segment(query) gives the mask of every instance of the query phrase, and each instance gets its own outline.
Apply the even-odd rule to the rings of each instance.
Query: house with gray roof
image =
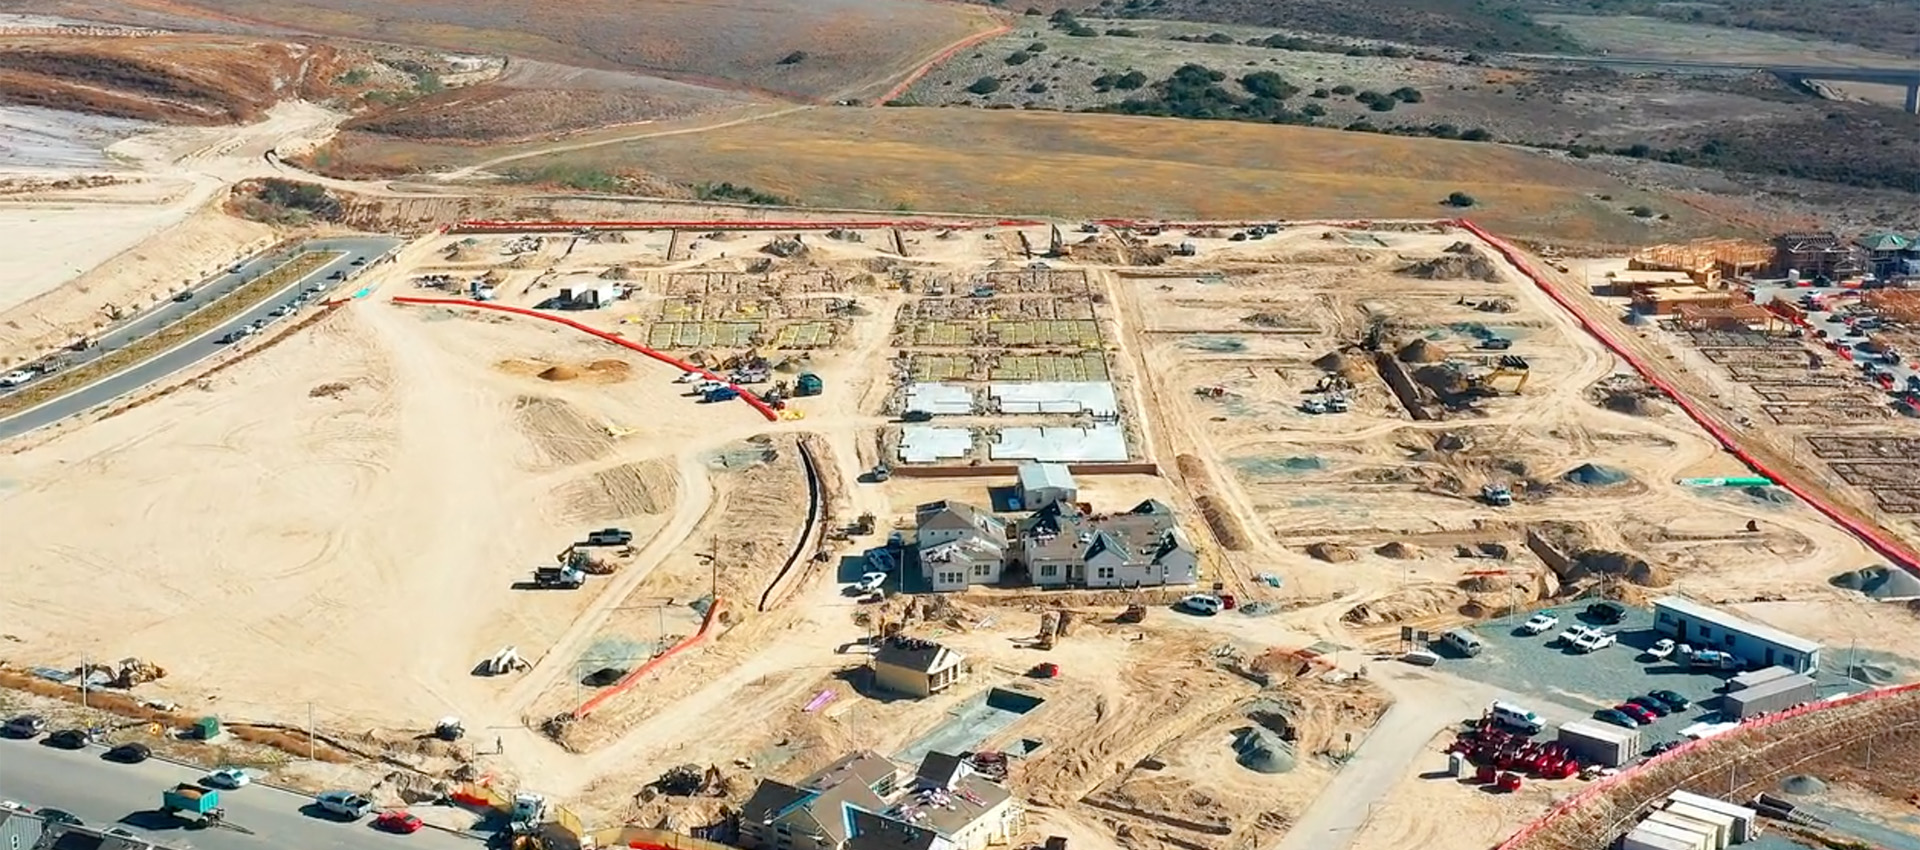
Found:
[[[1002,580],[1009,538],[1007,521],[989,512],[963,502],[946,500],[920,506],[916,512],[916,539],[921,571],[932,590],[939,592],[958,591],[975,584],[997,584]]]
[[[1122,514],[1089,515],[1070,505],[1056,502],[1018,524],[1013,556],[1021,560],[1034,583],[1044,587],[1079,586],[1093,588],[1186,585],[1197,583],[1198,552],[1180,528],[1170,506],[1151,499]]]
[[[975,773],[963,759],[943,753],[929,753],[918,769],[909,774],[891,761],[865,751],[848,755],[822,771],[793,784],[764,780],[741,809],[741,844],[749,850],[985,850],[989,845],[1006,843],[1021,830],[1022,811],[1005,788]]]

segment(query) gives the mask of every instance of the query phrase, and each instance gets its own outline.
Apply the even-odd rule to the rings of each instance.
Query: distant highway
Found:
[[[252,835],[224,828],[187,829],[187,821],[158,813],[161,790],[199,779],[205,772],[154,759],[134,766],[103,761],[98,746],[76,751],[58,750],[33,741],[0,738],[0,799],[71,812],[93,828],[118,826],[165,845],[190,850],[368,850],[411,847],[421,850],[477,850],[473,839],[429,828],[410,835],[394,835],[371,828],[372,817],[350,823],[315,816],[311,798],[262,785],[220,792],[228,822],[252,831]]]
[[[1818,80],[1903,86],[1907,88],[1906,111],[1920,115],[1920,61],[1909,67],[1880,67],[1833,65],[1797,65],[1757,62],[1750,63],[1625,56],[1583,56],[1559,54],[1516,54],[1519,58],[1600,66],[1658,68],[1705,71],[1736,72],[1764,71],[1793,82]]]
[[[252,258],[195,290],[194,298],[185,302],[170,302],[96,338],[96,345],[84,352],[73,352],[62,359],[64,369],[71,369],[158,332],[286,262],[298,253],[310,251],[340,251],[342,255],[189,342],[52,400],[0,420],[0,440],[9,439],[55,423],[121,397],[181,371],[228,347],[215,342],[223,335],[263,318],[301,289],[315,285],[329,287],[346,283],[329,279],[335,271],[350,275],[362,267],[352,265],[355,259],[370,263],[401,243],[401,239],[369,236],[318,240],[306,243],[295,250]]]

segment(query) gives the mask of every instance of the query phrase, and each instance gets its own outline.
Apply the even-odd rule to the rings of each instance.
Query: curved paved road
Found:
[[[367,236],[310,241],[293,250],[252,258],[196,289],[194,298],[186,302],[169,302],[97,337],[95,348],[65,356],[62,368],[71,369],[157,332],[280,265],[299,253],[310,251],[340,251],[341,256],[198,337],[147,360],[30,409],[0,419],[0,440],[10,439],[89,410],[168,377],[207,358],[227,347],[216,342],[220,337],[267,315],[298,291],[309,286],[346,287],[364,266],[353,266],[355,258],[371,262],[401,244],[401,240],[389,237]],[[346,281],[328,280],[336,270],[349,276]]]
[[[74,813],[92,828],[120,826],[150,840],[185,850],[368,850],[414,846],[418,850],[474,850],[478,846],[472,838],[427,828],[405,837],[374,830],[371,817],[350,823],[311,815],[310,797],[259,785],[220,794],[229,822],[253,831],[251,835],[234,830],[187,828],[187,821],[158,813],[160,791],[179,783],[197,781],[205,772],[156,759],[132,766],[102,761],[99,746],[77,751],[56,750],[33,741],[0,739],[0,798],[36,807],[51,807]]]

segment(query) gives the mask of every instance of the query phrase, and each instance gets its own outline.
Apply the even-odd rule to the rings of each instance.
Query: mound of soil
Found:
[[[1794,498],[1790,492],[1778,487],[1752,486],[1740,489],[1742,494],[1756,501],[1774,505],[1792,504]]]
[[[1285,317],[1271,312],[1258,312],[1242,317],[1241,322],[1258,327],[1270,327],[1275,328],[1286,327],[1291,324]]]
[[[1470,249],[1465,253],[1458,253],[1412,263],[1397,270],[1401,274],[1424,279],[1437,280],[1456,280],[1473,279],[1490,282],[1497,280],[1497,270],[1491,262],[1477,252]]]
[[[605,280],[623,280],[631,278],[631,273],[627,267],[615,265],[606,269],[598,275],[598,278]]]
[[[1244,727],[1236,731],[1233,745],[1236,755],[1236,762],[1253,771],[1266,774],[1278,774],[1290,772],[1298,761],[1292,746],[1265,729],[1257,727]]]
[[[1616,551],[1596,549],[1586,549],[1572,555],[1572,567],[1567,578],[1574,580],[1590,576],[1617,579],[1642,587],[1663,587],[1671,584],[1672,578],[1663,569],[1631,554]]]
[[[1901,600],[1920,597],[1920,579],[1903,570],[1880,567],[1870,567],[1864,569],[1842,573],[1830,579],[1829,583],[1840,588],[1859,591],[1872,598],[1884,600]]]
[[[1571,483],[1587,486],[1610,486],[1627,482],[1631,479],[1624,471],[1592,463],[1585,463],[1565,473],[1564,478]]]
[[[1639,394],[1627,392],[1616,392],[1608,395],[1601,405],[1611,411],[1635,416],[1650,417],[1665,414],[1665,409],[1658,401]]]
[[[558,364],[549,367],[537,374],[539,378],[549,381],[571,381],[581,376],[578,370],[564,364]]]
[[[1463,241],[1457,241],[1444,249],[1446,253],[1457,254],[1470,254],[1476,251],[1475,246],[1470,243]]]
[[[1322,541],[1310,544],[1306,547],[1306,551],[1310,556],[1328,563],[1337,563],[1353,561],[1358,556],[1350,549],[1341,545]]]
[[[349,385],[342,382],[330,382],[314,386],[308,393],[309,397],[318,398],[330,398],[335,397],[349,390]]]
[[[1421,553],[1419,549],[1413,545],[1398,541],[1394,541],[1382,545],[1374,549],[1375,553],[1381,556],[1394,559],[1415,559],[1420,557]]]
[[[1799,774],[1788,777],[1780,782],[1780,787],[1783,792],[1791,795],[1800,796],[1815,795],[1827,791],[1827,784],[1815,777],[1803,774]]]
[[[1401,362],[1414,363],[1434,363],[1445,360],[1447,355],[1441,348],[1422,338],[1413,341],[1400,348],[1396,355]]]
[[[1467,594],[1459,588],[1447,586],[1427,586],[1400,591],[1387,596],[1354,606],[1341,616],[1342,622],[1353,625],[1384,625],[1431,618],[1437,615],[1453,613],[1470,600]]]
[[[1451,452],[1463,450],[1469,447],[1473,444],[1470,435],[1456,432],[1444,432],[1435,439],[1434,449],[1444,452]]]

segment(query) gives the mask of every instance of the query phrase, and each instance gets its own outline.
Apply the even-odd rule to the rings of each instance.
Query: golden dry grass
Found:
[[[1497,145],[1396,137],[1287,126],[1038,112],[916,108],[842,109],[813,110],[706,132],[650,139],[520,161],[515,168],[561,167],[641,174],[682,183],[727,180],[812,205],[1050,216],[1068,218],[1123,217],[1182,219],[1431,218],[1458,214],[1440,203],[1450,192],[1464,191],[1480,201],[1468,214],[1491,227],[1521,237],[1593,243],[1643,244],[1721,230],[1725,223],[1676,202],[1635,191],[1604,175],[1546,155]],[[1636,221],[1624,208],[1643,203],[1673,215],[1671,222]]]

